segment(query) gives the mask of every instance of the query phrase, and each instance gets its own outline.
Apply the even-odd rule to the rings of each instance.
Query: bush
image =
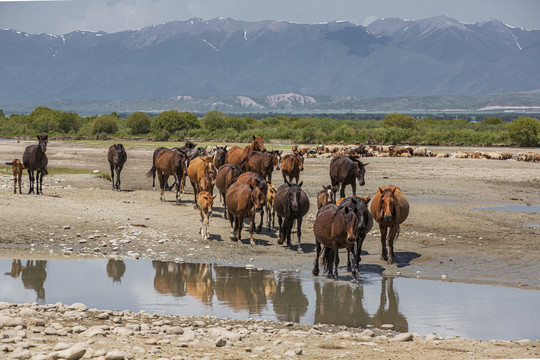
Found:
[[[117,117],[109,114],[105,114],[98,117],[92,122],[92,134],[112,134],[118,131],[119,126]]]
[[[508,135],[511,141],[518,144],[522,146],[535,146],[540,143],[538,135],[540,131],[540,121],[536,119],[529,117],[519,117],[518,119],[514,119],[508,126]]]
[[[202,123],[204,128],[210,132],[212,132],[220,129],[224,129],[228,127],[226,125],[227,115],[222,112],[218,111],[209,111],[202,119]]]
[[[382,121],[385,128],[396,127],[403,129],[416,129],[416,120],[412,117],[408,115],[396,113],[392,113],[387,115]]]
[[[126,124],[130,130],[130,133],[134,135],[141,134],[146,134],[150,132],[150,127],[151,121],[149,116],[145,113],[141,111],[130,114],[126,119]]]
[[[180,112],[176,110],[162,111],[157,117],[152,118],[151,123],[151,129],[154,134],[163,134],[163,130],[170,134],[174,134],[178,131],[187,130],[194,128],[198,128],[199,124],[198,117],[192,113],[186,112]]]

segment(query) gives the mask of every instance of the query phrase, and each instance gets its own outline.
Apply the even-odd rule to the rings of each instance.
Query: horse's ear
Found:
[[[214,199],[218,196],[216,195],[211,198]]]
[[[365,163],[362,165],[366,166],[370,163]]]
[[[37,135],[37,139],[40,140],[41,140],[41,135]]]
[[[322,185],[323,189],[324,190],[328,190],[328,188],[326,186]]]
[[[254,141],[256,138],[253,134],[252,136]]]
[[[290,187],[292,185],[289,181],[285,181],[288,186]]]
[[[392,194],[394,194],[397,188],[397,187],[394,186],[391,191]]]
[[[227,149],[227,145],[226,144],[223,148],[225,151]]]
[[[349,208],[345,206],[344,208],[345,212],[345,214],[348,214],[349,212]]]
[[[264,135],[263,136],[262,134],[261,139],[263,139]]]
[[[303,184],[303,181],[301,181],[298,185],[300,188]]]
[[[337,192],[338,186],[339,185],[336,185],[331,188],[334,193]]]
[[[383,191],[381,187],[380,186],[378,189],[378,193],[379,191],[382,195]]]
[[[360,197],[360,199],[362,199],[366,205],[370,202],[371,198],[372,197],[369,196],[365,197]]]

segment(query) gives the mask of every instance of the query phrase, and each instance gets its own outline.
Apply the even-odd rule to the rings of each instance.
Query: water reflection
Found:
[[[59,261],[0,259],[0,268],[10,271],[0,278],[0,301],[23,303],[34,301],[53,303],[60,301],[65,303],[84,302],[89,308],[141,310],[176,315],[211,315],[243,319],[248,317],[305,323],[325,323],[355,327],[371,325],[393,324],[396,330],[417,332],[424,335],[434,331],[443,336],[461,336],[489,339],[503,339],[540,338],[535,320],[540,316],[537,300],[538,292],[490,286],[483,286],[402,278],[381,277],[377,274],[364,274],[364,280],[359,284],[315,278],[307,274],[266,271],[208,264],[197,264],[138,260],[65,260]]]
[[[125,272],[126,268],[126,266],[123,260],[120,260],[110,259],[107,264],[106,269],[107,274],[109,278],[112,278],[113,283],[117,283],[121,282],[121,279]]]

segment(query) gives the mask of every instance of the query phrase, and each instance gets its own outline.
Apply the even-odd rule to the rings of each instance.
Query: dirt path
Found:
[[[276,269],[310,271],[314,258],[314,242],[312,226],[316,209],[316,193],[329,183],[329,159],[306,159],[301,179],[311,202],[311,208],[303,227],[302,246],[303,252],[299,254],[277,244],[277,231],[265,229],[255,236],[259,246],[249,247],[247,227],[243,231],[243,244],[237,244],[229,240],[230,224],[222,218],[222,206],[218,196],[210,226],[211,239],[204,242],[199,234],[200,223],[198,211],[193,209],[193,196],[190,184],[180,206],[174,203],[174,193],[166,193],[167,203],[159,202],[159,192],[151,191],[151,180],[143,175],[151,166],[152,147],[142,146],[127,147],[128,159],[122,175],[122,192],[111,191],[111,182],[95,175],[51,175],[44,179],[44,196],[13,195],[11,175],[0,175],[0,216],[3,230],[0,234],[0,251],[4,257],[11,257],[31,249],[59,252],[68,249],[74,255],[117,253],[123,256],[168,260],[181,259],[188,261],[240,265],[250,264],[267,269]],[[372,195],[381,185],[394,184],[401,188],[410,201],[411,209],[409,217],[403,225],[396,249],[399,263],[390,266],[379,259],[380,243],[376,225],[364,243],[360,272],[399,273],[403,276],[440,279],[443,274],[450,281],[489,283],[540,289],[540,217],[539,213],[484,210],[476,209],[485,206],[540,204],[540,164],[511,160],[501,161],[489,160],[422,158],[367,158],[366,186],[359,188],[360,195]],[[97,170],[108,173],[106,150],[113,141],[105,141],[97,146],[82,142],[50,141],[48,146],[49,166]],[[22,156],[25,146],[34,142],[0,141],[0,160],[5,161]],[[279,186],[283,181],[280,173],[274,173],[274,182]],[[344,280],[349,276],[343,268],[341,275]],[[23,186],[29,189],[26,174]],[[524,149],[509,149],[515,153]]]

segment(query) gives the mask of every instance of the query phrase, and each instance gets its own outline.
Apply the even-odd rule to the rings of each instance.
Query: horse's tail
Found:
[[[16,163],[15,159],[14,161],[10,162],[5,162],[6,165],[12,165]]]
[[[329,273],[332,269],[334,262],[334,249],[325,246],[323,250],[323,254],[321,258],[321,264],[324,269],[326,273]]]
[[[248,154],[248,155],[247,155],[243,158],[239,164],[242,168],[243,163],[246,161],[248,157],[249,153]]]
[[[147,172],[146,172],[145,176],[148,178],[153,177],[156,171],[156,169],[155,164],[153,164],[152,168]]]

